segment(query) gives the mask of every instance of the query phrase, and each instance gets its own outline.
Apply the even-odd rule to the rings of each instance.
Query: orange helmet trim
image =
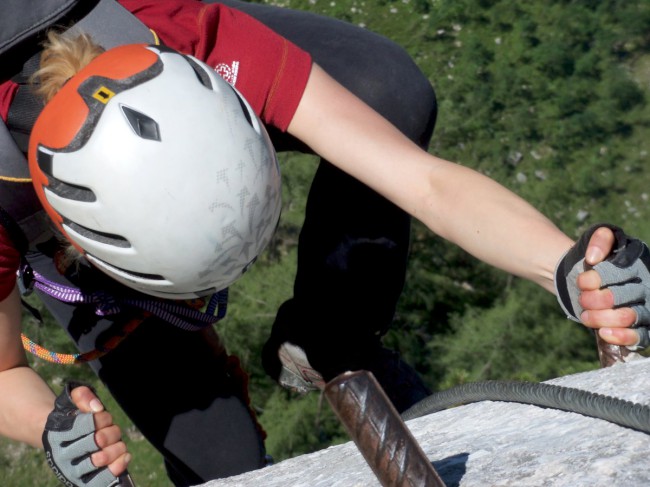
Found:
[[[29,168],[37,195],[49,216],[60,230],[65,233],[62,227],[63,219],[48,203],[43,188],[49,185],[48,177],[40,168],[38,162],[38,149],[43,146],[55,152],[66,150],[89,119],[91,113],[87,100],[80,94],[79,90],[83,83],[92,78],[97,77],[108,80],[125,80],[150,69],[159,59],[158,54],[148,48],[148,44],[130,44],[111,49],[99,55],[72,77],[46,105],[37,119],[31,134],[28,152]],[[90,96],[104,106],[115,96],[116,92],[105,86],[102,85]]]

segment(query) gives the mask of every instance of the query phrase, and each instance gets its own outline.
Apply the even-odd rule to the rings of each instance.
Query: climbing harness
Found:
[[[213,294],[208,303],[206,312],[202,312],[196,309],[196,305],[202,301],[194,299],[195,307],[180,304],[176,301],[161,300],[148,298],[117,297],[104,291],[97,291],[90,293],[86,293],[74,287],[60,284],[46,278],[31,268],[27,269],[23,268],[21,275],[28,275],[33,287],[50,296],[62,302],[73,304],[91,304],[95,306],[95,315],[100,316],[107,316],[119,313],[123,307],[136,308],[162,319],[175,326],[188,331],[196,331],[215,323],[225,316],[228,294],[227,289]]]
[[[142,316],[129,320],[102,345],[91,351],[77,354],[67,354],[49,351],[23,334],[21,336],[24,349],[43,360],[59,364],[75,364],[88,362],[100,358],[114,349],[148,317],[157,317],[170,324],[186,331],[197,331],[216,323],[225,317],[227,309],[228,293],[227,288],[214,294],[207,300],[196,299],[191,301],[169,301],[147,298],[118,297],[104,291],[97,291],[90,293],[83,292],[77,288],[60,284],[46,278],[34,270],[24,262],[20,271],[19,286],[23,295],[28,295],[34,288],[64,303],[92,305],[97,316],[110,316],[120,313],[124,308],[141,310]]]

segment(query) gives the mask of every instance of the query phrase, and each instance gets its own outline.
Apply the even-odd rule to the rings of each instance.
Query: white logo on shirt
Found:
[[[239,61],[233,61],[230,66],[224,63],[221,63],[215,66],[215,71],[226,81],[233,86],[236,84],[239,67]]]

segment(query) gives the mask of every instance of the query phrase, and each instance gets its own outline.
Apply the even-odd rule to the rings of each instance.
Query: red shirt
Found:
[[[123,5],[157,34],[163,44],[187,54],[191,54],[215,68],[223,77],[237,88],[264,122],[285,131],[294,114],[303,93],[311,67],[311,60],[309,55],[256,20],[245,14],[220,4],[205,4],[197,0],[118,0]]]
[[[162,43],[174,49],[194,56],[212,66],[221,76],[238,89],[265,123],[284,131],[289,125],[301,98],[311,69],[311,58],[308,54],[248,15],[220,4],[204,4],[198,0],[118,0],[121,5],[131,12],[156,33]],[[19,257],[5,231],[0,226],[0,300],[5,298],[14,286]],[[0,115],[5,121],[16,87],[13,82],[9,81],[0,85]]]
[[[16,283],[16,273],[19,266],[20,258],[19,252],[15,248],[5,229],[0,224],[0,301],[5,299],[12,290]]]

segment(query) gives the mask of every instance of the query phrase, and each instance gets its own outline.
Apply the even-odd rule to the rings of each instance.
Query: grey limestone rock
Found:
[[[515,403],[497,402],[481,402],[453,408],[409,421],[408,426],[448,487],[456,486],[469,487],[510,486],[623,487],[650,486],[649,454],[650,450],[650,435],[604,421],[568,412]],[[350,442],[310,454],[290,459],[260,470],[238,476],[206,483],[206,487],[374,487],[380,484],[354,444]],[[629,363],[554,379],[548,383],[586,390],[642,404],[650,404],[650,359],[640,359]]]

